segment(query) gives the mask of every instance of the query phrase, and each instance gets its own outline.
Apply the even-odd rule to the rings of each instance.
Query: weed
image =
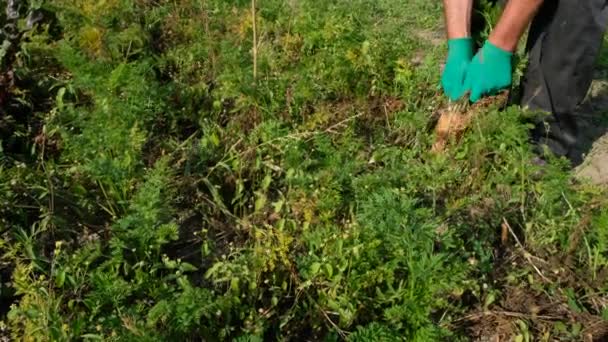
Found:
[[[1,76],[16,75],[14,85],[0,89],[11,107],[1,119],[0,184],[0,335],[17,340],[240,340],[417,341],[462,340],[499,327],[516,327],[504,335],[523,340],[539,336],[573,339],[592,332],[597,336],[605,316],[607,216],[604,191],[571,181],[563,160],[551,159],[541,175],[533,164],[528,138],[530,115],[517,106],[484,108],[472,121],[459,142],[438,155],[431,153],[433,113],[445,104],[437,86],[444,47],[420,39],[420,30],[435,31],[441,20],[441,4],[427,1],[257,1],[253,15],[250,1],[48,1],[32,1],[18,13],[22,21],[31,13],[44,13],[3,55]],[[535,302],[540,309],[527,313],[516,297]],[[499,12],[488,6],[483,13],[491,22]],[[480,321],[480,311],[492,314]]]

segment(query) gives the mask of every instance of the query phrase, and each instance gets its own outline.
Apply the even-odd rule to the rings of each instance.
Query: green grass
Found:
[[[564,162],[553,159],[541,175],[533,164],[527,133],[531,116],[514,105],[502,111],[491,107],[477,118],[461,143],[441,155],[431,154],[433,113],[446,104],[437,83],[446,48],[420,38],[441,26],[441,5],[424,1],[296,1],[268,0],[257,3],[257,64],[252,57],[253,29],[250,2],[217,0],[145,1],[114,0],[101,2],[50,0],[41,5],[47,17],[35,30],[26,32],[4,69],[14,70],[20,81],[9,90],[11,105],[0,125],[3,135],[0,156],[0,299],[11,307],[0,306],[0,334],[23,340],[303,340],[394,341],[468,340],[507,320],[506,334],[516,339],[575,340],[608,315],[605,303],[608,229],[605,190],[573,182]],[[518,287],[528,303],[536,303],[542,312],[530,312],[509,294]],[[476,320],[484,309],[492,314]],[[554,318],[537,319],[535,313]]]

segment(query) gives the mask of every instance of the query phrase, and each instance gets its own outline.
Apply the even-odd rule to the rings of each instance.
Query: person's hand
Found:
[[[473,57],[473,42],[472,38],[459,38],[448,40],[448,54],[444,71],[443,72],[441,82],[444,92],[451,100],[456,101],[465,93],[464,83],[468,67]]]
[[[493,95],[511,86],[512,82],[512,53],[502,49],[494,45],[490,42],[486,41],[483,47],[478,52],[469,66],[464,84],[465,91],[470,91],[470,102],[476,102],[482,97],[488,95]]]

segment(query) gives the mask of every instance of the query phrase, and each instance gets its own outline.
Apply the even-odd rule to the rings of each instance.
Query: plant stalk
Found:
[[[257,35],[256,14],[256,0],[251,0],[252,25],[253,37],[253,47],[252,51],[253,57],[253,76],[254,80],[257,80],[257,45],[258,47],[257,40]]]

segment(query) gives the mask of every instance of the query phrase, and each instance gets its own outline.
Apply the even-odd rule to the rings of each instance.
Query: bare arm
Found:
[[[498,23],[489,37],[491,43],[504,50],[512,52],[516,49],[518,42],[542,4],[544,0],[509,0]],[[447,0],[445,2],[451,2]]]
[[[444,11],[446,26],[446,30],[448,39],[471,37],[471,20],[473,0],[444,0]]]

